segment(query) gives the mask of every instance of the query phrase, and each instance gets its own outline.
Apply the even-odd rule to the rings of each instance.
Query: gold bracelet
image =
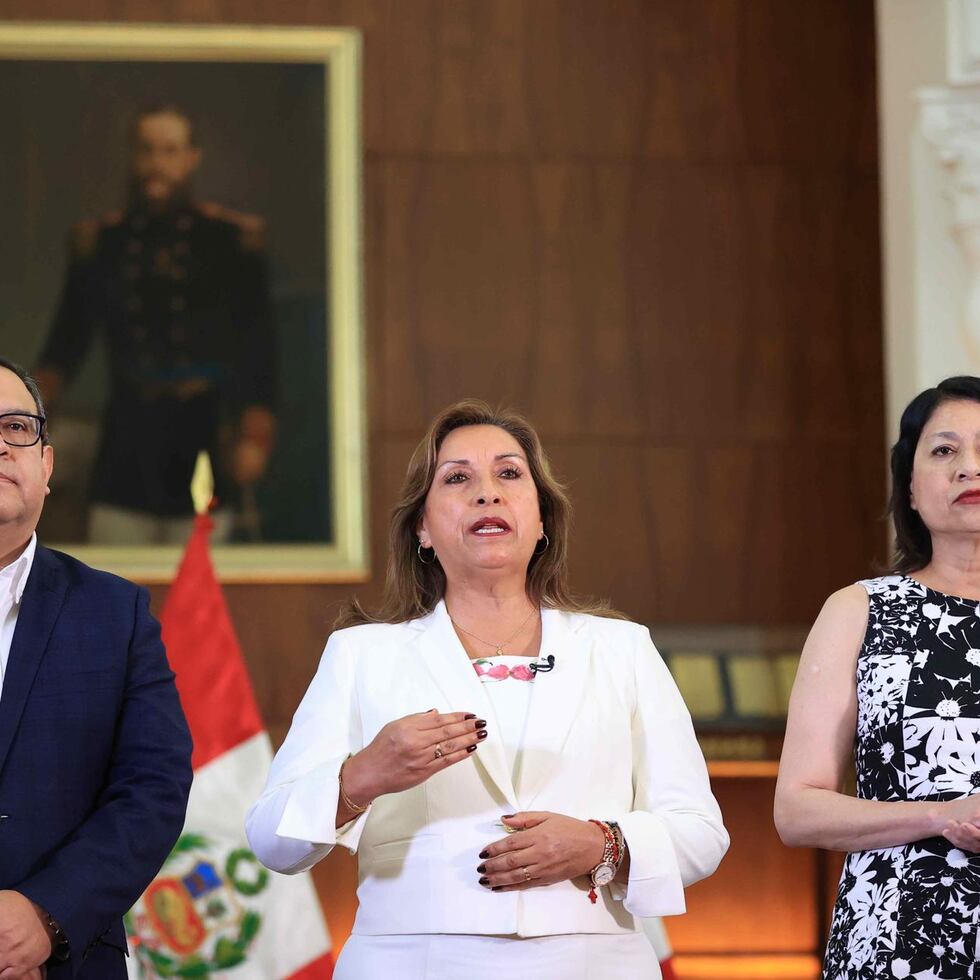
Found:
[[[342,764],[339,771],[338,776],[339,789],[341,798],[346,807],[352,812],[359,815],[367,811],[371,803],[361,806],[354,803],[347,795],[344,789],[343,782],[343,771],[344,767],[352,756],[349,754]]]

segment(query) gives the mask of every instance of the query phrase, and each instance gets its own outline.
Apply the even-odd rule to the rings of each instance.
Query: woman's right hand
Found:
[[[434,710],[410,715],[387,723],[366,747],[349,759],[343,767],[343,789],[349,799],[359,805],[366,805],[381,795],[402,791],[421,784],[431,776],[468,757],[486,736],[486,721],[464,712],[441,714]]]
[[[941,835],[959,849],[971,853],[980,853],[980,795],[971,795],[964,798],[946,802],[941,804],[937,816],[941,827],[940,831]]]

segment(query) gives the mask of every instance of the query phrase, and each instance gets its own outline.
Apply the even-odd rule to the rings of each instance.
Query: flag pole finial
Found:
[[[214,483],[213,472],[208,453],[203,450],[198,453],[190,485],[190,490],[195,512],[198,516],[207,514],[210,508],[214,492]]]

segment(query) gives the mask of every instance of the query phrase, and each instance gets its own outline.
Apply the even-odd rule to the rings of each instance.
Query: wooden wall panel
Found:
[[[0,0],[5,17],[351,24],[364,30],[366,295],[375,566],[383,560],[383,524],[404,460],[390,462],[445,402],[469,394],[519,404],[536,420],[557,460],[576,458],[568,477],[583,508],[575,550],[579,589],[604,593],[645,621],[800,622],[829,590],[864,574],[882,549],[881,373],[872,4],[827,0],[789,7],[778,0],[631,0],[599,5],[582,0],[325,0],[318,2],[131,0]],[[230,590],[257,662],[295,657],[306,666],[330,615],[288,625],[286,651],[268,646],[261,623],[297,603],[332,611],[346,590],[337,587],[241,588]],[[705,609],[697,586],[708,575],[721,585],[719,601]],[[267,705],[280,722],[288,700],[275,694]],[[629,511],[633,518],[622,530],[611,517]]]
[[[741,56],[739,76],[747,153],[752,159],[764,159],[802,166],[858,167],[870,174],[876,174],[874,7],[872,3],[826,0],[790,4],[767,0],[739,3]]]
[[[350,25],[364,32],[365,246],[373,580],[357,590],[369,602],[379,594],[386,518],[412,445],[431,414],[454,398],[473,394],[522,406],[537,423],[579,510],[571,563],[576,588],[605,595],[637,619],[650,623],[802,624],[812,619],[826,593],[865,574],[884,552],[884,470],[873,3],[864,0],[410,0],[0,0],[0,18]],[[351,590],[342,586],[239,586],[227,589],[229,601],[272,733],[279,738],[311,675],[340,602]],[[353,863],[334,854],[316,873],[337,936],[350,925]],[[710,934],[723,903],[704,906],[695,889],[685,935]],[[736,860],[718,881],[737,894],[756,870]],[[788,887],[792,876],[773,866],[773,887]],[[735,796],[727,804],[740,813],[753,804]]]

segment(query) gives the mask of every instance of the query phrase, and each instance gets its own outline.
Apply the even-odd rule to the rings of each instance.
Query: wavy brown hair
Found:
[[[379,610],[369,613],[354,599],[341,612],[335,624],[335,629],[366,623],[401,623],[429,614],[445,594],[446,576],[437,557],[428,565],[419,560],[417,528],[423,516],[425,501],[434,477],[439,450],[446,436],[457,428],[491,424],[509,433],[521,446],[537,490],[542,523],[550,543],[542,552],[533,554],[528,565],[526,589],[529,600],[537,606],[622,618],[604,602],[574,595],[568,585],[567,555],[572,519],[571,504],[564,488],[555,478],[536,431],[524,416],[505,408],[495,409],[482,400],[468,399],[455,403],[437,415],[412,454],[397,503],[392,510],[389,526],[389,549],[384,596]]]

